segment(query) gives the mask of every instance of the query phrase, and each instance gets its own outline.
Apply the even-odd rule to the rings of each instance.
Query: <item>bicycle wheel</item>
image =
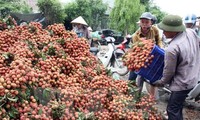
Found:
[[[125,53],[125,51],[120,49],[116,49],[113,54],[114,54],[114,60],[112,66],[113,64],[114,72],[115,72],[121,76],[122,76],[126,75],[129,71],[126,65],[125,67],[122,60],[122,58]]]

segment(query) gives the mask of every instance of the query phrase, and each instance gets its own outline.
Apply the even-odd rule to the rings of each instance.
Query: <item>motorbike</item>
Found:
[[[197,85],[192,89],[188,95],[188,98],[191,98],[195,100],[196,101],[200,100],[200,80]]]
[[[130,42],[132,37],[130,37],[132,36],[128,34],[125,38],[122,43],[117,46],[117,48],[123,50],[125,52],[126,49],[129,48],[130,48],[129,45]]]
[[[100,61],[101,61],[104,66],[105,67],[111,71],[111,73],[116,75],[117,73],[119,76],[123,76],[127,74],[128,73],[128,69],[127,67],[123,65],[122,58],[125,53],[122,49],[117,48],[114,44],[115,40],[114,37],[110,36],[108,36],[103,39],[105,41],[107,45],[108,51],[101,50],[101,45],[100,45],[97,47],[92,47],[90,48],[90,52],[97,56]]]
[[[200,99],[200,80],[195,87],[189,92],[187,97],[186,100],[186,101],[189,100],[199,101]],[[159,89],[162,93],[162,90],[165,94],[166,93],[170,94],[172,92],[170,91],[168,86],[166,86],[164,87]]]

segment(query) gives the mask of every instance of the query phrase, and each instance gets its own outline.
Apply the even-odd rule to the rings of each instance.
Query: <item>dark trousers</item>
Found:
[[[183,104],[187,96],[187,94],[192,90],[190,89],[191,90],[177,91],[172,91],[170,98],[168,102],[167,109],[168,118],[170,118],[167,120],[183,120],[183,116],[182,112],[183,108]]]
[[[134,71],[130,71],[128,80],[136,80],[137,75]]]

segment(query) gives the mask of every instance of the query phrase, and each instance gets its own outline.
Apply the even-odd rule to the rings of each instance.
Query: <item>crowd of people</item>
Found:
[[[137,23],[139,26],[138,30],[132,35],[132,44],[138,41],[141,39],[145,40],[149,40],[149,39],[153,40],[156,45],[165,50],[163,77],[152,84],[149,84],[145,82],[147,90],[150,95],[155,97],[156,100],[157,96],[157,87],[163,87],[168,84],[171,92],[170,98],[168,102],[167,109],[166,109],[169,120],[183,120],[183,114],[182,112],[183,108],[183,104],[186,98],[188,93],[194,88],[197,83],[199,78],[200,66],[199,61],[200,63],[200,40],[199,36],[200,34],[199,30],[200,24],[195,14],[188,15],[183,19],[177,15],[167,15],[163,18],[161,22],[156,25],[157,18],[149,12],[144,12],[140,17]],[[71,22],[73,25],[73,30],[81,37],[90,38],[90,33],[88,29],[88,25],[81,16]],[[133,71],[130,71],[128,80],[136,80],[137,85],[142,93],[143,85],[145,80],[142,76],[138,75]]]

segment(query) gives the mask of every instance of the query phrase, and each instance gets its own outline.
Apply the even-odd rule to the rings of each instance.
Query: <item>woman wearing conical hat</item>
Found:
[[[88,25],[85,21],[80,15],[79,17],[78,17],[71,22],[73,27],[73,31],[77,33],[76,34],[79,36],[77,37],[84,37],[88,39],[90,38],[90,33],[88,29]]]

